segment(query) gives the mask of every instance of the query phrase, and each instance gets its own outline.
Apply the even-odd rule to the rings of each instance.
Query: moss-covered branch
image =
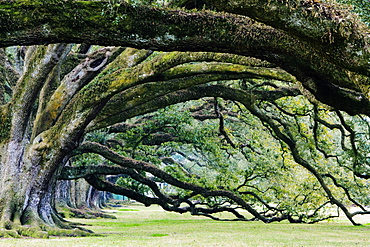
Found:
[[[275,28],[285,31],[301,40],[307,41],[312,45],[324,50],[326,54],[332,58],[334,63],[344,65],[352,70],[369,75],[369,66],[370,50],[368,46],[370,39],[367,34],[369,29],[365,24],[361,22],[357,16],[346,6],[341,5],[332,1],[316,1],[310,0],[298,1],[300,0],[286,1],[274,0],[266,2],[259,0],[227,0],[207,1],[210,5],[215,6],[222,11],[248,16]]]
[[[57,45],[41,46],[35,49],[30,56],[26,69],[22,76],[19,80],[15,89],[12,99],[13,125],[13,130],[12,130],[14,137],[19,140],[23,137],[24,132],[27,127],[29,118],[32,111],[31,110],[36,99],[49,75],[58,62],[60,58],[66,50],[66,44],[55,44]]]
[[[151,99],[147,99],[136,105],[127,105],[133,107],[124,107],[120,109],[108,108],[103,111],[109,109],[116,113],[111,117],[108,115],[102,116],[98,116],[97,120],[101,120],[92,123],[88,130],[106,127],[117,122],[123,121],[132,117],[154,111],[167,106],[186,101],[198,99],[204,97],[220,97],[233,98],[233,93],[239,93],[238,97],[243,98],[247,101],[264,100],[274,100],[282,97],[299,95],[301,94],[299,90],[294,88],[282,88],[268,92],[264,91],[247,92],[243,91],[233,90],[226,86],[218,85],[200,85],[181,90],[179,90],[155,97]],[[121,98],[116,98],[114,102],[121,102]],[[106,106],[109,107],[110,103]]]
[[[73,180],[86,177],[90,175],[114,175],[125,174],[126,170],[127,169],[119,166],[115,166],[107,165],[102,164],[102,165],[80,166],[72,167],[68,166],[64,167],[58,178],[60,180]]]
[[[228,80],[253,77],[244,67],[239,71],[220,71],[222,72],[208,74],[208,73],[189,76],[167,81],[148,82],[126,90],[112,98],[102,110],[94,121],[89,126],[89,128],[99,128],[126,120],[126,113],[135,109],[143,108],[145,106],[149,108],[144,112],[149,112],[154,107],[158,110],[156,101],[161,102],[159,98],[164,97],[164,98],[168,97],[168,103],[172,101],[172,98],[167,96],[172,92],[191,87],[197,85],[219,80]],[[177,102],[186,101],[186,97],[180,97],[177,92]],[[151,102],[152,107],[148,107],[148,102]],[[135,114],[140,114],[140,112],[136,112]]]
[[[368,63],[369,57],[369,43],[366,34],[369,30],[354,19],[344,15],[345,21],[338,23],[333,16],[317,15],[312,20],[312,25],[293,25],[299,23],[306,23],[304,18],[311,7],[304,4],[316,5],[306,0],[299,4],[297,0],[287,4],[280,1],[272,1],[267,4],[262,4],[258,1],[234,2],[235,6],[229,7],[231,12],[244,13],[244,17],[207,11],[197,12],[163,9],[141,6],[132,6],[121,1],[112,9],[106,1],[55,1],[51,2],[18,1],[0,2],[0,23],[4,26],[0,41],[0,45],[39,44],[45,43],[66,42],[127,46],[168,51],[173,50],[225,52],[262,58],[276,64],[292,74],[322,102],[350,112],[363,113],[363,108],[358,109],[341,103],[340,98],[362,104],[368,101],[369,84],[367,76],[370,75]],[[245,17],[249,15],[257,19],[261,17],[249,12],[242,12],[249,6],[266,19],[272,16],[270,21],[278,26],[288,24],[285,28],[290,35]],[[314,5],[312,12],[316,13],[328,9],[337,13],[337,9],[331,6],[318,4],[317,10]],[[355,97],[339,92],[341,87],[363,93]],[[328,25],[335,24],[340,31],[321,29],[322,22]],[[262,14],[260,7],[272,13],[275,8],[282,8],[273,15]],[[322,39],[329,41],[331,36],[335,37],[334,42],[317,42]],[[285,14],[289,14],[290,22],[284,21]],[[307,39],[298,34],[308,34]],[[310,33],[310,28],[315,31]],[[293,15],[297,12],[298,16]]]
[[[52,93],[44,107],[39,106],[39,111],[36,118],[34,126],[33,135],[36,136],[43,131],[51,127],[53,123],[57,121],[57,119],[66,106],[76,93],[98,75],[106,65],[113,61],[122,50],[115,48],[103,48],[88,56],[69,73],[61,80],[60,84],[56,90],[52,91]]]

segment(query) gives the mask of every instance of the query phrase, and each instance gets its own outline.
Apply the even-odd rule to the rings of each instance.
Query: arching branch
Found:
[[[171,175],[148,163],[124,157],[116,153],[104,146],[98,143],[86,142],[80,147],[80,151],[85,152],[91,152],[99,154],[118,165],[128,169],[133,169],[148,172],[160,179],[172,185],[185,190],[192,191],[192,196],[199,194],[206,198],[211,197],[217,197],[226,198],[251,213],[255,218],[267,223],[277,221],[281,221],[287,219],[292,222],[303,222],[303,219],[294,219],[288,214],[283,213],[281,216],[266,217],[255,209],[240,197],[232,192],[225,190],[210,190],[200,186],[185,182],[180,181]],[[144,203],[145,205],[158,204],[165,207],[163,209],[171,209],[173,211],[175,209],[163,204],[172,203],[177,207],[181,203],[168,201],[170,199],[163,200],[163,198],[153,198],[149,199],[145,196],[139,194],[135,192],[123,188],[121,189],[117,186],[103,181],[94,175],[88,175],[86,178],[89,183],[98,189],[110,191],[114,193],[125,195]],[[228,207],[211,209],[208,210],[204,209],[194,208],[193,204],[184,199],[180,199],[180,202],[186,202],[191,206],[188,208],[178,208],[177,211],[191,211],[193,214],[206,213],[225,211],[233,212],[234,210]],[[156,194],[161,197],[165,196],[159,192],[153,184],[142,177],[138,177],[132,176],[137,180],[149,185],[154,189]],[[235,213],[241,221],[246,219],[240,215]]]

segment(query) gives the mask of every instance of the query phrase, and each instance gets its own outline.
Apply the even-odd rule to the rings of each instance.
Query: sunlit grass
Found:
[[[195,217],[188,214],[181,215],[176,213],[165,212],[157,207],[148,208],[138,205],[130,207],[124,208],[128,210],[109,210],[108,212],[115,215],[118,219],[71,219],[75,222],[87,224],[86,228],[103,235],[102,237],[67,238],[33,239],[0,239],[0,246],[12,247],[19,246],[51,247],[60,246],[67,247],[102,246],[176,246],[296,246],[370,246],[370,226],[353,227],[346,221],[325,222],[312,225],[282,223],[264,224],[260,222],[221,222],[199,217]]]
[[[118,211],[140,211],[137,209],[125,208],[122,208],[118,209]]]

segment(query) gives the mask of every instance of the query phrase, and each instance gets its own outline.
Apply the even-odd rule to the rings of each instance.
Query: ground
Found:
[[[330,222],[324,222],[312,225],[281,223],[266,224],[259,222],[220,222],[200,217],[193,217],[187,214],[182,215],[174,213],[166,212],[156,206],[146,207],[137,204],[117,209],[105,210],[118,218],[116,219],[69,219],[76,222],[88,224],[87,228],[103,236],[94,237],[72,238],[62,237],[46,239],[0,239],[0,246],[13,247],[60,247],[84,247],[145,246],[224,246],[331,246],[370,246],[370,225],[358,227],[351,226],[346,219],[341,219]]]

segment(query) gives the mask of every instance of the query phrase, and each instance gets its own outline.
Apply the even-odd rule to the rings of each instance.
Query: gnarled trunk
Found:
[[[60,121],[61,127],[53,127],[56,118],[63,109],[65,102],[63,97],[52,95],[53,90],[60,84],[59,88],[64,86],[66,82],[60,81],[60,74],[61,64],[71,50],[71,45],[61,44],[47,46],[31,47],[27,49],[25,68],[23,73],[13,90],[13,95],[8,104],[3,105],[0,112],[0,123],[4,124],[1,129],[0,142],[0,151],[1,155],[0,162],[0,227],[9,230],[13,230],[22,235],[30,235],[19,228],[23,225],[28,225],[40,230],[44,230],[53,227],[71,228],[64,224],[56,212],[54,206],[54,189],[56,185],[58,171],[68,159],[68,154],[77,146],[82,134],[83,123],[77,126],[69,127],[70,119]],[[91,69],[89,65],[87,58],[84,63],[85,67],[77,71],[81,76],[81,71],[87,71],[86,66],[91,70],[87,74],[97,74],[102,67],[97,66]],[[54,105],[54,115],[50,115],[50,98],[59,98],[59,103]],[[78,82],[71,86],[79,87]],[[105,64],[106,60],[101,61],[99,57],[100,63]],[[66,97],[71,96],[66,93]]]
[[[4,146],[5,153],[2,157],[0,175],[1,179],[0,190],[0,202],[1,225],[8,230],[15,228],[16,229],[22,225],[29,225],[45,229],[45,224],[54,227],[68,227],[60,219],[56,212],[53,204],[54,190],[57,181],[56,172],[63,160],[61,159],[62,155],[57,155],[51,158],[46,158],[56,154],[56,152],[51,152],[36,150],[34,145],[25,145],[21,143],[9,142],[8,146]]]

